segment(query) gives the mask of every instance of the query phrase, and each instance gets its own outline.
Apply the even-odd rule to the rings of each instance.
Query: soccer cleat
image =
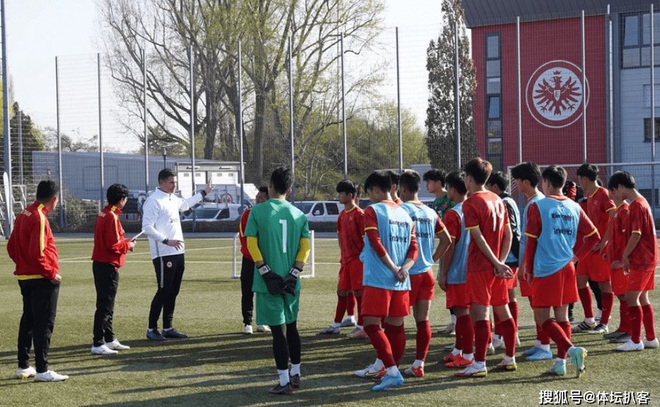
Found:
[[[251,325],[245,325],[243,330],[243,334],[244,334],[248,335],[253,334],[253,329]]]
[[[522,353],[526,356],[527,356],[531,355],[535,353],[539,350],[542,349],[536,346],[533,346],[527,349]]]
[[[154,341],[164,341],[167,339],[156,329],[152,329],[154,330],[149,329],[148,331],[147,329],[146,335],[147,339]]]
[[[588,331],[589,334],[604,334],[609,332],[608,325],[599,323],[593,330]]]
[[[368,337],[368,336],[365,331],[362,328],[356,327],[347,335],[348,338],[353,339],[363,339]]]
[[[491,344],[495,350],[501,350],[505,349],[505,345],[504,340],[495,336],[493,336]]]
[[[116,339],[110,342],[106,342],[105,345],[108,348],[112,350],[126,350],[130,349],[130,346],[122,344]]]
[[[37,373],[34,377],[35,382],[36,381],[43,382],[56,382],[63,381],[69,378],[69,376],[60,374],[50,370],[42,373]]]
[[[292,387],[290,383],[288,383],[284,386],[283,386],[279,384],[269,390],[270,395],[271,394],[282,395],[289,395],[293,394],[293,392]]]
[[[487,351],[488,354],[492,354],[491,355],[496,353],[496,350],[492,342],[490,343],[489,343]]]
[[[465,368],[473,364],[474,363],[474,359],[469,360],[464,358],[462,355],[457,355],[452,361],[445,363],[445,366],[449,368]]]
[[[628,334],[625,333],[613,339],[610,339],[610,343],[626,343],[630,341],[631,340],[631,336]]]
[[[111,355],[118,354],[118,351],[109,348],[105,345],[102,345],[98,346],[92,346],[91,349],[91,353],[94,355]]]
[[[643,342],[635,343],[631,340],[629,340],[629,341],[619,346],[614,349],[615,351],[624,352],[639,351],[644,350],[645,346]]]
[[[180,339],[184,339],[188,338],[188,334],[182,333],[178,331],[174,328],[170,328],[168,329],[163,329],[162,334],[165,338]]]
[[[598,310],[594,319],[596,322],[600,322],[600,321],[602,317],[602,310]]]
[[[587,349],[580,347],[571,347],[568,351],[568,355],[571,361],[576,369],[576,377],[580,377],[584,373],[586,369],[584,362],[587,355]]]
[[[453,323],[449,323],[446,327],[442,329],[437,332],[438,334],[447,335],[455,335],[455,324]]]
[[[260,332],[267,333],[271,332],[271,328],[267,325],[257,325],[257,331]]]
[[[300,386],[300,375],[298,374],[296,375],[291,375],[290,378],[290,383],[292,388],[299,388]]]
[[[645,338],[643,338],[642,341],[643,345],[645,349],[653,349],[658,348],[660,344],[657,337],[652,340],[648,340]]]
[[[354,318],[349,317],[345,319],[340,323],[340,327],[352,327],[356,325],[355,320]]]
[[[385,375],[381,380],[381,382],[372,387],[372,391],[380,391],[385,390],[389,388],[399,386],[403,384],[405,380],[398,370],[396,376]]]
[[[495,370],[502,371],[516,371],[517,369],[517,364],[513,361],[506,363],[503,361],[496,365]]]
[[[487,369],[484,363],[484,365],[480,367],[477,367],[473,364],[466,368],[456,373],[455,372],[455,376],[460,377],[487,377]]]
[[[609,333],[605,333],[603,336],[604,339],[608,339],[610,340],[615,339],[621,336],[627,334],[624,332],[619,330],[615,330],[615,331]]]
[[[424,376],[424,370],[423,366],[418,367],[416,368],[412,366],[404,370],[404,374],[407,376],[413,377],[420,378]]]
[[[572,329],[572,333],[582,333],[590,331],[595,329],[596,328],[596,324],[591,324],[584,321],[579,324],[573,327]]]
[[[552,359],[553,355],[552,352],[549,352],[544,350],[540,348],[536,348],[537,352],[527,356],[525,359],[529,361],[533,361],[548,360]]]
[[[339,326],[335,326],[331,325],[326,328],[322,329],[319,333],[322,334],[329,334],[331,335],[336,334],[340,334],[340,328]]]
[[[446,355],[442,358],[443,363],[444,362],[450,362],[454,360],[459,356],[461,356],[461,354],[456,355],[452,353],[450,353]]]
[[[556,376],[565,376],[566,374],[566,367],[565,362],[560,361],[556,360],[553,364],[551,368],[544,372],[543,375]]]
[[[354,375],[363,378],[375,379],[379,379],[386,375],[386,369],[383,367],[379,369],[375,369],[374,364],[372,364],[363,369],[354,371]]]
[[[32,377],[33,377],[37,374],[36,369],[30,366],[22,370],[21,368],[17,369],[16,373],[16,377],[19,379],[26,379]]]

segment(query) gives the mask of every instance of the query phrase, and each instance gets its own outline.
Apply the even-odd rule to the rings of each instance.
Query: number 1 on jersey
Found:
[[[282,247],[283,253],[287,253],[287,223],[285,219],[280,219],[279,222],[282,227]]]

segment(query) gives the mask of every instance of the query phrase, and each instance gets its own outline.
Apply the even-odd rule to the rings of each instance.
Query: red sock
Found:
[[[503,338],[505,343],[506,351],[506,355],[510,357],[515,356],[516,340],[516,327],[515,322],[513,318],[508,319],[500,322],[502,333]]]
[[[549,336],[541,326],[537,324],[536,327],[536,333],[537,331],[536,339],[543,345],[549,345],[550,343],[550,338]]]
[[[424,361],[426,359],[431,339],[431,332],[430,323],[427,319],[426,321],[420,321],[416,323],[417,327],[416,340],[416,359]]]
[[[567,354],[568,349],[573,345],[567,337],[565,332],[559,324],[551,318],[543,323],[542,327],[545,332],[547,332],[550,337],[557,345],[557,356],[562,359],[565,359]]]
[[[519,315],[519,310],[517,301],[510,301],[508,304],[510,311],[515,323],[517,330],[518,325]]]
[[[489,342],[491,335],[491,326],[489,320],[482,320],[474,322],[475,342],[475,361],[480,362],[485,362]]]
[[[609,323],[614,301],[614,294],[611,292],[602,292],[602,313],[600,323],[606,325]]]
[[[362,298],[361,293],[359,296],[355,296],[355,300],[357,305],[357,325],[362,326],[363,326],[362,309]]]
[[[579,298],[583,307],[585,318],[594,318],[592,302],[591,291],[588,286],[586,287],[578,289]]]
[[[457,345],[456,348],[462,350],[464,354],[470,354],[474,353],[474,326],[472,322],[471,318],[469,314],[457,317],[456,328],[456,341]]]
[[[620,299],[620,306],[619,310],[620,318],[620,324],[617,330],[621,332],[624,332],[629,335],[631,334],[627,303],[626,303],[625,299]]]
[[[651,341],[656,338],[654,326],[654,312],[651,304],[646,304],[648,305],[642,306],[643,316],[643,323],[645,331],[645,336],[647,340]]]
[[[569,341],[571,341],[572,337],[572,329],[570,321],[564,321],[562,322],[558,322],[558,325],[561,327]]]
[[[341,323],[346,310],[347,298],[346,296],[342,296],[338,294],[338,298],[337,303],[335,316],[334,321],[336,323]]]
[[[639,343],[641,340],[642,316],[643,312],[641,306],[628,306],[628,312],[631,330],[631,340],[635,343]]]
[[[356,314],[355,313],[356,298],[353,292],[349,291],[348,295],[346,298],[346,312],[348,316],[352,316]]]
[[[384,327],[384,332],[388,339],[391,346],[393,358],[396,365],[398,366],[403,355],[405,351],[406,339],[405,334],[404,325],[396,326],[385,323],[383,323]]]
[[[494,330],[494,334],[501,336],[502,336],[502,332],[500,324],[501,324],[501,321],[497,314],[494,312],[493,313]]]
[[[378,357],[383,363],[386,368],[388,367],[395,366],[394,358],[393,358],[391,346],[385,334],[378,325],[366,325],[364,329],[370,340],[372,345],[376,351]]]

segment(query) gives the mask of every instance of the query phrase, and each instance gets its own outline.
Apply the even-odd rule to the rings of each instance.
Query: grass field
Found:
[[[581,379],[573,379],[570,368],[566,378],[548,378],[540,376],[551,362],[525,362],[522,356],[518,356],[518,371],[503,373],[491,371],[487,377],[475,379],[453,378],[454,372],[437,363],[443,354],[442,348],[454,339],[436,335],[435,331],[448,321],[441,291],[432,307],[431,322],[434,333],[423,379],[409,379],[401,388],[379,393],[369,391],[373,383],[351,376],[352,372],[372,362],[375,356],[372,346],[340,336],[318,336],[318,331],[330,323],[334,313],[338,251],[336,239],[316,239],[316,278],[304,280],[299,321],[303,347],[302,386],[293,396],[271,396],[266,391],[275,384],[276,376],[269,335],[260,333],[249,336],[241,335],[240,282],[231,278],[232,239],[187,239],[187,266],[175,316],[175,326],[192,337],[187,340],[153,343],[145,339],[148,308],[155,289],[155,277],[145,241],[141,241],[122,269],[114,323],[120,340],[133,348],[111,357],[92,356],[90,352],[95,296],[90,260],[92,240],[56,238],[61,260],[62,285],[50,356],[51,369],[72,376],[64,383],[37,383],[15,379],[17,330],[21,307],[20,291],[12,274],[13,264],[6,255],[5,242],[1,242],[0,272],[0,406],[40,405],[52,406],[206,405],[219,406],[286,405],[533,406],[539,406],[541,392],[546,390],[560,396],[567,391],[568,402],[553,405],[577,405],[570,398],[570,391],[602,393],[609,398],[617,392],[634,395],[637,406],[637,392],[649,392],[649,405],[660,406],[660,349],[630,354],[614,354],[613,347],[598,335],[576,335],[573,342],[588,349],[587,372]],[[534,338],[531,313],[525,300],[521,300],[521,350],[530,346]],[[406,320],[408,343],[402,369],[414,360],[414,321]],[[502,354],[489,356],[489,367],[499,362]],[[617,310],[610,326],[618,325]],[[576,319],[582,318],[581,309],[576,306]],[[654,293],[652,297],[657,307],[660,297]]]

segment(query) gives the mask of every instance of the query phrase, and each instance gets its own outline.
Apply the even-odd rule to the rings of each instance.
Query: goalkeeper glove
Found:
[[[268,292],[273,295],[278,295],[283,294],[285,287],[284,279],[279,275],[273,272],[269,266],[265,263],[261,266],[257,268],[264,281],[266,285]]]
[[[294,266],[290,270],[288,274],[284,279],[285,286],[284,291],[294,295],[297,282],[299,276],[303,271]]]

